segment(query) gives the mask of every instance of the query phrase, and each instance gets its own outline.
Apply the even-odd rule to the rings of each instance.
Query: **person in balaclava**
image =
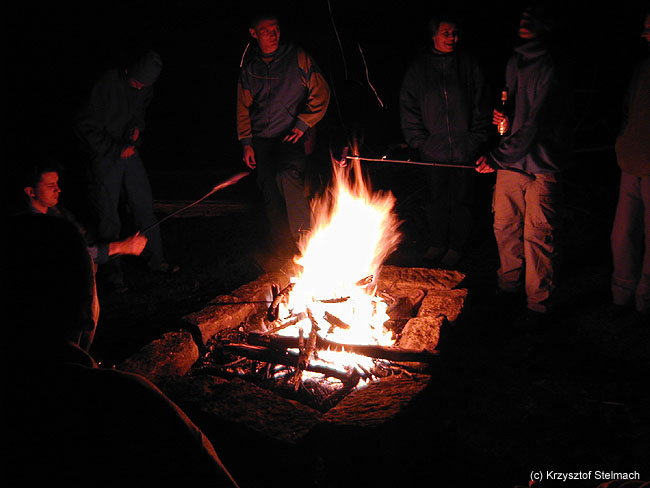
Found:
[[[76,131],[90,157],[91,163],[89,170],[89,200],[96,216],[96,236],[103,241],[115,241],[119,239],[122,228],[119,207],[120,201],[124,200],[129,208],[136,228],[141,230],[156,224],[151,186],[139,152],[145,127],[145,113],[153,95],[153,84],[157,81],[162,69],[161,55],[153,51],[147,51],[127,68],[112,68],[105,72],[94,85],[87,102],[78,113]],[[164,257],[161,235],[158,228],[154,227],[147,232],[148,243],[144,253],[150,270],[166,272],[172,270]],[[120,291],[126,290],[118,257],[98,269],[98,276],[107,289]]]
[[[524,10],[521,16],[518,33],[519,40],[506,66],[505,81],[511,108],[507,115],[495,109],[492,123],[497,125],[505,119],[506,132],[496,147],[477,160],[477,170],[481,173],[497,172],[493,201],[494,229],[500,260],[498,275],[498,296],[515,305],[520,295],[525,301],[525,307],[517,322],[524,327],[537,326],[546,323],[556,301],[558,254],[558,234],[563,198],[561,175],[570,154],[571,130],[571,100],[567,76],[550,48],[553,34],[557,33],[557,12],[541,2]]]

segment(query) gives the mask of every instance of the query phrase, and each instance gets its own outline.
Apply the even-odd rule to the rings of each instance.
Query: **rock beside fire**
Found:
[[[186,409],[215,417],[245,430],[251,430],[259,435],[294,446],[316,429],[364,428],[378,426],[394,418],[428,386],[429,376],[417,374],[388,377],[353,391],[334,407],[324,414],[301,403],[281,396],[274,392],[237,378],[230,380],[212,376],[200,375],[166,379],[162,387],[163,391]]]
[[[393,418],[426,388],[430,379],[429,375],[411,374],[409,375],[397,375],[384,378],[377,382],[373,382],[348,394],[345,398],[323,416],[322,420],[331,426],[344,426],[369,427],[381,424]]]
[[[211,300],[205,308],[182,318],[186,323],[198,329],[202,343],[205,344],[220,331],[228,328],[235,327],[260,310],[268,307],[268,301],[270,293],[270,283],[289,282],[286,274],[278,272],[263,275],[256,280],[240,287],[228,295],[221,295]]]
[[[444,316],[448,322],[455,322],[461,313],[467,296],[467,289],[451,289],[449,290],[430,290],[424,298],[417,314],[418,317],[434,317],[440,315]]]
[[[271,391],[259,387],[249,382],[236,378],[229,380],[213,376],[201,375],[167,379],[162,386],[163,391],[184,407],[210,415],[233,424],[237,424],[243,429],[249,429],[257,433],[288,444],[294,444],[307,434],[314,426],[321,422],[322,417],[321,413],[299,402],[282,397]]]
[[[199,358],[199,350],[191,334],[185,330],[165,334],[160,338],[142,348],[139,352],[127,359],[117,366],[120,370],[136,373],[146,377],[157,384],[164,379],[170,377],[184,376]]]
[[[452,270],[421,268],[409,268],[390,265],[383,265],[380,270],[378,288],[387,291],[416,287],[437,290],[448,290],[456,288],[464,279],[465,275],[458,271]]]
[[[431,317],[429,316],[413,318],[409,320],[402,331],[398,344],[400,348],[406,349],[434,351],[438,344],[440,336],[440,331],[446,319],[444,315]],[[423,371],[427,369],[428,365],[420,363],[400,363],[412,369]]]

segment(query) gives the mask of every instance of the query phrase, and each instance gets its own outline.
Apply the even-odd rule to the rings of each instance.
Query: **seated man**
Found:
[[[218,457],[211,443],[182,410],[149,381],[141,376],[112,369],[100,369],[92,358],[78,346],[83,331],[96,327],[92,315],[94,275],[86,243],[75,226],[63,219],[38,214],[11,217],[4,222],[7,257],[2,263],[1,273],[6,283],[7,317],[14,321],[5,324],[0,349],[2,380],[2,443],[0,472],[5,486],[112,486],[155,486],[182,481],[183,485],[238,486]]]
[[[58,205],[61,191],[59,184],[59,171],[54,163],[46,163],[42,165],[36,165],[29,170],[22,183],[24,193],[27,197],[27,205],[23,210],[28,213],[45,214],[65,219],[75,225],[83,235],[87,243],[88,249],[95,266],[106,263],[112,256],[125,255],[140,255],[147,243],[147,238],[138,233],[123,240],[112,242],[97,242],[93,237],[89,235],[73,214],[63,207]],[[84,332],[80,344],[83,349],[88,350],[92,344],[94,337],[94,330]],[[95,288],[93,311],[94,319],[96,323],[99,316],[99,302]],[[126,291],[126,285],[122,289],[113,291]]]
[[[55,166],[46,164],[41,166],[34,166],[24,182],[24,192],[27,196],[29,201],[28,211],[32,213],[40,213],[63,217],[80,227],[73,215],[63,207],[58,206],[61,190],[59,186],[59,171]],[[139,233],[122,240],[103,243],[93,239],[82,229],[83,234],[89,244],[89,251],[95,264],[105,264],[111,256],[126,254],[135,255],[140,255],[147,243],[147,238]]]

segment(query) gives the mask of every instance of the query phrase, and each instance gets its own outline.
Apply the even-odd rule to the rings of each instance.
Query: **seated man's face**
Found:
[[[47,209],[55,206],[58,204],[59,196],[61,191],[58,185],[59,177],[57,172],[46,172],[42,174],[41,178],[36,187],[27,187],[25,191],[29,197],[33,206],[44,213]]]

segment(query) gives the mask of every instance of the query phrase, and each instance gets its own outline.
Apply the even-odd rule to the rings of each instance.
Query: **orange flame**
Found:
[[[400,223],[394,211],[395,197],[389,192],[372,192],[367,179],[362,172],[360,160],[354,158],[350,167],[344,167],[334,164],[333,179],[328,191],[312,203],[314,219],[311,232],[300,244],[302,255],[294,259],[302,271],[291,280],[295,284],[290,294],[287,308],[289,313],[297,314],[309,308],[315,318],[325,324],[322,319],[326,311],[348,324],[349,328],[335,328],[321,327],[320,334],[332,340],[346,343],[392,345],[394,341],[392,334],[382,326],[387,319],[386,304],[376,296],[376,277],[382,263],[397,247],[402,236],[398,230]],[[359,286],[359,280],[372,276],[370,286]],[[334,361],[341,366],[350,358],[342,359],[340,353],[332,353],[340,358]],[[297,324],[293,329],[286,329],[283,334],[296,335]],[[365,362],[369,358],[357,358],[357,364]],[[343,299],[332,304],[333,299]],[[320,358],[325,356],[321,351]]]

